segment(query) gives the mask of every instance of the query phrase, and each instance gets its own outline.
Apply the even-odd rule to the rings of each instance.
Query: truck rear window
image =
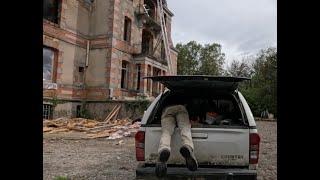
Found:
[[[237,101],[233,95],[228,93],[197,92],[185,92],[175,93],[169,92],[162,97],[159,101],[156,107],[152,113],[149,120],[148,120],[147,124],[156,126],[161,124],[161,116],[165,108],[171,105],[180,104],[184,104],[188,112],[190,121],[193,128],[210,127],[242,126],[246,124]]]

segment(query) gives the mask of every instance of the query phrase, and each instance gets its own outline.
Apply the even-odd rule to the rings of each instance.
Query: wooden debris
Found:
[[[67,132],[70,130],[67,128],[57,128],[59,129],[54,129],[49,132],[50,134],[55,133],[63,132]]]
[[[109,122],[112,118],[113,120],[113,117],[117,114],[118,114],[119,111],[121,107],[121,105],[119,105],[112,113],[111,111],[111,115],[106,119],[106,122]]]
[[[119,113],[121,108],[121,104],[120,106],[117,110],[115,116],[114,114],[113,119],[117,119]]]
[[[116,105],[107,116],[104,121],[107,121],[114,112],[118,107],[120,105]]]
[[[109,124],[111,125],[107,125],[91,128],[87,129],[86,133],[93,133],[100,132],[104,130],[110,129],[112,127],[117,126],[114,124]]]
[[[120,140],[120,141],[116,143],[116,145],[120,145],[124,144],[124,140]]]
[[[43,123],[46,127],[60,127],[60,125],[54,122],[49,122],[51,121],[47,120]]]
[[[75,131],[85,133],[87,138],[91,139],[96,138],[102,138],[107,137],[110,139],[116,139],[126,137],[130,134],[136,132],[141,124],[137,123],[132,124],[130,119],[126,118],[124,119],[117,119],[116,117],[120,110],[121,106],[117,106],[109,117],[106,122],[99,122],[99,121],[80,118],[69,119],[65,118],[61,118],[53,120],[43,120],[43,133],[55,133]]]
[[[43,132],[48,132],[54,129],[55,128],[49,127],[43,127]]]

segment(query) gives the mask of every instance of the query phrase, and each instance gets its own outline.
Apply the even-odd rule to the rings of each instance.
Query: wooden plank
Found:
[[[49,132],[55,128],[49,127],[43,127],[43,132]]]
[[[117,125],[106,125],[104,126],[103,126],[92,128],[87,129],[88,134],[89,133],[92,132],[96,132],[105,130],[110,129],[115,126]]]
[[[110,117],[105,121],[108,122],[114,117],[114,116],[118,111],[119,110],[121,106],[120,106],[115,110],[116,111],[112,113]]]
[[[120,105],[119,109],[118,110],[113,119],[114,120],[116,120],[120,111],[120,110],[122,106]]]
[[[117,104],[115,107],[114,105],[114,108],[112,110],[105,119],[104,121],[106,121],[112,114],[118,106]]]
[[[87,128],[79,127],[66,127],[70,130],[79,131],[79,132],[83,132],[87,130]]]

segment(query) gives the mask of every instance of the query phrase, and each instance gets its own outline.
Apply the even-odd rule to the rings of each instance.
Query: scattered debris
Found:
[[[118,169],[122,170],[131,170],[128,168],[123,166]]]
[[[120,145],[124,144],[124,140],[120,140],[120,141],[116,143],[116,145]]]
[[[55,128],[49,127],[43,127],[43,132],[48,132],[54,129]]]
[[[106,121],[101,122],[99,121],[81,118],[67,119],[69,118],[60,118],[53,120],[43,120],[43,133],[52,133],[69,132],[74,131],[81,132],[85,133],[88,139],[101,138],[113,139],[117,139],[125,137],[132,136],[136,133],[140,126],[140,122],[136,122],[132,124],[131,120],[127,118],[123,119],[116,119],[112,120],[117,114],[121,107],[122,106],[116,106],[113,111],[111,115],[107,117]],[[119,145],[123,144],[123,140],[118,142]]]

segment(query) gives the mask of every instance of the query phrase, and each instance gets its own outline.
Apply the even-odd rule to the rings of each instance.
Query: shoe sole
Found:
[[[167,171],[167,167],[166,163],[162,162],[158,162],[156,165],[156,167],[155,172],[157,177],[162,177],[166,175]]]
[[[186,164],[187,168],[191,171],[196,171],[197,169],[197,164],[195,159],[193,158],[192,157],[188,148],[184,147],[183,146],[180,150],[180,152],[182,155],[186,160]]]

